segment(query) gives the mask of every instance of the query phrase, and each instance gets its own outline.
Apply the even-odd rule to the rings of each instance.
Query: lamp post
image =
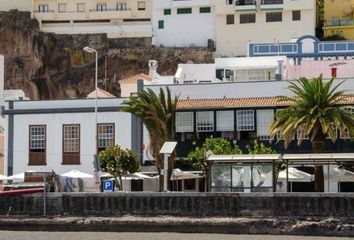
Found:
[[[94,53],[95,55],[95,111],[94,109],[95,115],[95,140],[94,142],[96,143],[95,150],[94,163],[98,165],[98,161],[97,142],[97,125],[98,121],[97,121],[98,103],[98,54],[97,50],[94,49],[89,47],[84,47],[84,49],[83,50],[88,53]]]

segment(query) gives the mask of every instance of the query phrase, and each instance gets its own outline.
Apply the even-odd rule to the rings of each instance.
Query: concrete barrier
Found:
[[[120,216],[128,214],[133,215],[153,216],[162,215],[202,217],[214,216],[233,217],[319,217],[354,218],[354,194],[284,193],[254,193],[250,194],[230,193],[147,193],[142,193],[48,193],[46,201],[48,215],[71,216]],[[0,215],[23,215],[38,216],[43,214],[43,198],[41,194],[34,194],[23,196],[9,196],[0,198]]]

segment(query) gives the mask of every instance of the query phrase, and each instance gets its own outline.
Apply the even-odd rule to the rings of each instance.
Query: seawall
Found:
[[[113,217],[122,216],[127,214],[141,216],[164,216],[207,217],[251,217],[255,218],[274,217],[293,217],[302,218],[311,217],[326,218],[330,217],[335,218],[350,218],[354,219],[354,194],[347,194],[289,193],[285,194],[279,193],[254,193],[250,194],[242,193],[151,193],[144,192],[140,193],[48,193],[46,199],[46,213],[50,216],[100,216]],[[44,203],[42,194],[32,194],[34,195],[1,197],[0,200],[0,215],[19,216],[42,216]]]

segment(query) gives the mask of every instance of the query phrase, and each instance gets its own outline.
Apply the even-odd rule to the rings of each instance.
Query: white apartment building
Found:
[[[152,9],[150,0],[88,0],[33,0],[33,6],[32,13],[34,18],[38,19],[42,30],[46,32],[54,32],[58,34],[89,34],[106,33],[109,38],[152,37],[151,22],[151,15]]]
[[[248,43],[272,43],[276,44],[280,42],[288,42],[292,39],[295,39],[305,35],[315,35],[316,11],[316,0],[220,0],[216,2],[215,10],[216,14],[216,50],[217,56],[246,56]]]
[[[11,10],[16,9],[20,11],[31,12],[32,10],[32,0],[0,0],[0,10],[3,11],[7,11]]]
[[[196,46],[208,46],[208,40],[210,45],[213,45],[212,41],[215,41],[215,13],[214,0],[153,0],[153,11],[152,15],[153,21],[153,44],[156,46],[179,47]]]

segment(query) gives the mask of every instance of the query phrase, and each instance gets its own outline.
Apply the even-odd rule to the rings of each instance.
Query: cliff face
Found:
[[[99,50],[99,80],[99,87],[106,89],[119,97],[119,87],[117,80],[142,72],[148,73],[148,60],[153,59],[157,60],[159,64],[158,72],[162,75],[174,74],[178,63],[184,63],[190,60],[196,63],[209,63],[213,60],[211,52],[204,48],[152,48],[149,39],[107,39],[105,35],[58,35],[40,32],[38,22],[30,18],[29,13],[13,11],[0,13],[0,54],[5,56],[5,89],[22,89],[30,99],[58,99],[83,97],[94,89],[94,72],[95,68],[93,55],[82,51],[83,47],[89,46]],[[106,71],[107,80],[103,81]]]

